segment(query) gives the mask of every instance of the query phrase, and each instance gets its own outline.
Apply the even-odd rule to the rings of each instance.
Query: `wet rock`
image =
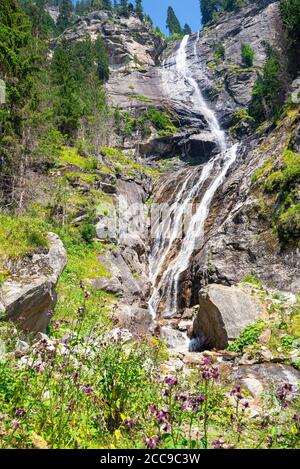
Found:
[[[14,273],[13,278],[3,283],[0,289],[0,318],[3,320],[10,320],[16,323],[24,329],[35,332],[40,331],[45,331],[47,325],[50,319],[49,313],[53,308],[56,302],[56,297],[55,288],[58,280],[67,262],[67,256],[63,244],[56,234],[48,233],[49,249],[42,253],[36,253]]]
[[[262,305],[254,298],[247,294],[239,287],[228,287],[221,285],[211,284],[199,294],[199,304],[200,308],[193,325],[193,332],[195,337],[202,335],[210,342],[212,346],[218,349],[223,349],[227,347],[230,341],[236,339],[247,325],[255,321],[262,315],[263,311]]]
[[[189,341],[185,333],[181,332],[177,330],[167,326],[163,326],[161,329],[161,336],[162,340],[166,342],[168,348],[178,351],[187,351],[188,349],[188,345]]]

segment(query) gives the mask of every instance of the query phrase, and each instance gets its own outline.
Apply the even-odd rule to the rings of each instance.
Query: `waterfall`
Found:
[[[163,65],[169,69],[164,71],[164,84],[167,83],[167,74],[176,72],[179,76],[182,86],[187,86],[193,91],[193,108],[204,116],[210,131],[219,146],[219,154],[202,166],[182,171],[177,173],[179,181],[174,192],[176,194],[173,202],[162,215],[158,209],[157,219],[152,229],[154,235],[152,252],[150,260],[150,279],[153,289],[149,304],[149,311],[154,319],[163,303],[164,317],[171,317],[177,314],[177,308],[179,293],[180,276],[188,267],[195,248],[200,247],[204,237],[204,227],[214,195],[224,180],[228,170],[237,157],[237,145],[228,148],[225,133],[221,129],[216,116],[207,104],[197,83],[190,72],[187,62],[187,48],[190,36],[184,36],[176,55],[175,71],[170,66],[166,61]],[[197,42],[195,42],[193,52],[197,59]],[[171,93],[170,88],[167,84],[167,93]]]

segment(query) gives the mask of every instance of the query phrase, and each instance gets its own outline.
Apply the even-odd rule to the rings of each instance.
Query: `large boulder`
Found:
[[[212,284],[201,291],[199,295],[199,311],[194,321],[193,328],[193,338],[199,337],[213,348],[222,349],[226,348],[231,340],[237,339],[245,327],[259,318],[263,312],[263,308],[259,301],[247,293],[239,286],[233,286],[229,287],[216,284]]]
[[[0,289],[0,319],[7,321],[12,321],[20,325],[23,329],[35,332],[44,332],[49,321],[49,313],[53,308],[56,302],[56,297],[55,288],[58,280],[67,262],[67,255],[63,244],[57,235],[53,233],[48,233],[49,248],[44,252],[34,253],[30,258],[26,259],[10,279],[3,283]]]

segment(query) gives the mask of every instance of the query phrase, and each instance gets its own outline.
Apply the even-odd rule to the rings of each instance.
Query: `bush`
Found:
[[[280,108],[281,100],[281,90],[282,86],[281,79],[281,68],[278,53],[274,51],[266,43],[267,55],[267,60],[264,66],[263,75],[259,76],[253,90],[252,100],[249,106],[249,114],[254,118],[257,123],[260,123],[267,119],[275,118]]]
[[[251,67],[253,66],[254,56],[255,54],[253,48],[248,44],[242,44],[241,50],[242,52],[242,60],[243,64],[247,67]]]
[[[282,18],[286,28],[290,36],[295,40],[299,41],[300,35],[300,0],[280,0],[280,9]]]
[[[244,348],[249,345],[252,345],[256,343],[259,337],[265,328],[265,321],[259,320],[252,324],[247,326],[241,334],[239,338],[229,345],[228,350],[239,353],[243,352]]]

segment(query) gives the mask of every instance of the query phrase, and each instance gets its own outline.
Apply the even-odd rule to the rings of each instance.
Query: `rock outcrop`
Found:
[[[51,312],[56,302],[55,286],[66,264],[67,258],[66,252],[62,243],[58,236],[53,233],[48,233],[49,248],[42,252],[33,253],[31,257],[24,259],[20,266],[13,273],[12,278],[3,283],[0,289],[0,319],[14,322],[24,329],[35,332],[44,332],[51,316]]]
[[[193,338],[200,338],[199,344],[201,348],[201,339],[207,344],[210,344],[211,348],[221,349],[225,349],[231,341],[237,339],[245,327],[259,318],[263,312],[263,308],[257,299],[251,296],[238,286],[227,287],[222,285],[212,284],[207,287],[199,293],[199,310],[194,321],[192,335]]]

